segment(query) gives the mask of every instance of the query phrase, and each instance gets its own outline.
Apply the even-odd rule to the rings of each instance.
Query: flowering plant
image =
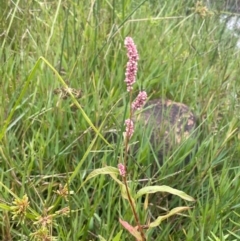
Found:
[[[115,167],[107,166],[102,168],[96,169],[89,174],[84,183],[90,179],[100,174],[109,175],[113,178],[112,179],[118,183],[120,187],[122,197],[128,201],[135,220],[136,226],[132,226],[126,221],[119,219],[120,224],[132,235],[136,238],[137,241],[144,241],[147,239],[146,234],[143,230],[152,228],[158,226],[162,221],[175,214],[184,211],[190,208],[187,206],[174,208],[170,212],[165,215],[157,217],[154,221],[148,224],[141,224],[137,211],[135,201],[143,195],[147,195],[151,193],[162,192],[167,192],[171,194],[176,195],[186,200],[190,201],[194,201],[194,199],[185,193],[176,189],[164,185],[158,186],[147,186],[142,188],[134,195],[132,195],[133,191],[129,188],[127,179],[130,178],[127,170],[128,158],[128,153],[130,140],[134,133],[134,124],[133,117],[134,111],[141,109],[144,105],[147,99],[147,93],[144,91],[140,91],[138,95],[134,101],[132,102],[133,86],[136,81],[136,75],[137,75],[139,55],[135,43],[131,37],[126,37],[125,41],[125,45],[127,52],[128,59],[125,76],[126,89],[129,94],[130,111],[129,118],[125,120],[124,151],[123,160],[119,161],[117,168]],[[122,181],[116,177],[120,174]],[[102,241],[104,239],[101,237]]]

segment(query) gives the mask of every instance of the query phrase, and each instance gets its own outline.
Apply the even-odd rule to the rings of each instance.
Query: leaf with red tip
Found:
[[[120,224],[132,235],[138,240],[141,240],[141,236],[140,232],[137,231],[137,227],[134,227],[132,226],[127,222],[123,220],[119,219]]]

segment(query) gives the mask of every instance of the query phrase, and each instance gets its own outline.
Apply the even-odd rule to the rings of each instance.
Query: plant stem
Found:
[[[138,227],[138,229],[140,232],[142,239],[142,241],[145,241],[146,240],[145,237],[143,230],[138,217],[137,213],[131,198],[127,184],[127,179],[125,175],[123,178],[123,182],[126,188],[127,195],[132,211],[134,215],[134,217]]]
[[[126,172],[126,175],[124,176],[123,177],[123,182],[126,188],[127,195],[132,211],[134,215],[135,220],[137,224],[139,232],[140,232],[142,239],[142,241],[144,241],[146,240],[145,237],[142,227],[139,221],[139,220],[134,204],[130,195],[127,183],[127,178],[126,178],[128,172],[127,171],[127,167],[128,151],[128,147],[130,138],[130,134],[129,136],[127,132],[126,135],[125,143],[124,160],[124,164]],[[130,91],[130,97],[129,101],[130,105],[130,118],[128,119],[132,120],[133,112],[131,107],[132,99],[132,91]]]

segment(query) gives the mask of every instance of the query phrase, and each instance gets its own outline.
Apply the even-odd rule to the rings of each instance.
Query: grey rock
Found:
[[[134,121],[136,125],[141,125],[136,128],[149,128],[149,132],[150,142],[155,150],[158,154],[159,160],[163,158],[164,155],[171,153],[174,149],[178,147],[187,139],[191,136],[194,136],[194,131],[197,126],[197,118],[187,105],[169,100],[155,99],[156,100],[151,100],[146,103],[143,109],[134,113]]]

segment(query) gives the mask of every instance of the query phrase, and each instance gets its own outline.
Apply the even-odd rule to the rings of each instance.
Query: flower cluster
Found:
[[[147,99],[147,93],[144,91],[140,91],[137,97],[134,102],[133,101],[131,108],[132,106],[132,110],[138,110],[143,107],[143,106],[145,103]]]
[[[121,176],[125,177],[126,173],[126,169],[125,166],[121,163],[118,164],[118,169]]]
[[[130,37],[126,37],[125,41],[125,45],[127,49],[128,62],[127,65],[125,76],[125,81],[127,85],[127,90],[129,93],[132,89],[132,85],[135,83],[136,79],[137,69],[137,62],[139,58],[136,46],[134,43],[132,38]]]
[[[19,218],[20,222],[23,221],[23,223],[26,216],[28,207],[29,207],[29,203],[30,203],[28,200],[28,196],[25,194],[22,199],[18,198],[16,198],[13,202],[13,206],[11,206],[11,212],[13,213],[13,217],[12,218],[14,219]]]
[[[126,136],[130,139],[132,136],[134,132],[134,124],[132,120],[130,119],[129,119],[125,120],[125,122],[126,130],[125,128],[126,132]]]
[[[133,39],[130,37],[126,37],[125,42],[125,46],[127,50],[128,61],[127,64],[125,76],[125,82],[127,86],[127,92],[131,92],[133,88],[133,84],[134,84],[136,80],[137,68],[137,62],[139,58],[136,46],[134,43]],[[147,93],[144,91],[140,91],[136,99],[131,104],[131,113],[130,118],[125,120],[125,127],[126,147],[128,144],[128,142],[132,136],[134,132],[134,124],[132,118],[132,112],[136,110],[139,110],[145,103],[147,99]],[[120,163],[119,165],[118,163],[118,168],[119,172],[122,177],[125,177],[127,171],[126,170],[126,163],[125,161],[124,165]]]
[[[127,92],[131,92],[133,88],[133,84],[134,84],[136,80],[137,68],[137,62],[139,58],[137,49],[135,44],[132,38],[130,37],[126,37],[125,41],[125,45],[127,49],[127,53],[128,59],[126,71],[125,76],[126,76],[125,81],[125,82],[127,86]],[[133,111],[138,110],[145,104],[147,97],[147,93],[144,91],[140,91],[137,97],[133,103],[132,102],[131,108]],[[125,129],[126,135],[126,136],[129,140],[132,136],[134,131],[134,125],[132,120],[128,118],[125,122],[126,130]]]

